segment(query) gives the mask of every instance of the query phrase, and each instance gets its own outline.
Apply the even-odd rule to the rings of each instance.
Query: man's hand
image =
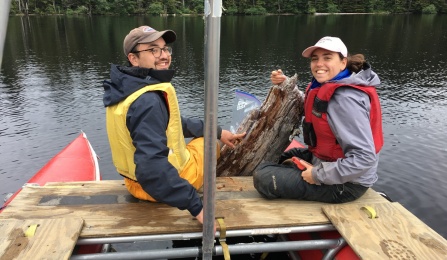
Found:
[[[246,133],[238,134],[232,134],[230,131],[226,130],[222,130],[220,141],[221,141],[228,146],[232,148],[236,147],[235,146],[234,144],[236,140],[241,139],[246,135]]]
[[[275,85],[279,85],[280,84],[287,78],[283,73],[281,69],[277,69],[279,70],[272,71],[270,78],[272,83]]]
[[[196,218],[203,226],[203,213],[204,215],[203,208],[200,213],[196,216]],[[214,235],[216,232],[216,223],[214,220]]]
[[[203,223],[203,208],[200,213],[196,216],[196,218],[202,225]]]
[[[310,184],[315,184],[315,182],[312,176],[312,168],[313,168],[312,164],[309,163],[301,159],[300,158],[300,163],[307,168],[302,172],[302,176],[303,180],[309,183]]]

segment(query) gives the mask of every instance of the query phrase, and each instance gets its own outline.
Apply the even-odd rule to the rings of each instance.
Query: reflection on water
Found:
[[[447,154],[445,129],[447,125],[447,73],[445,69],[447,58],[447,17],[432,15],[349,15],[345,16],[298,16],[222,17],[219,100],[219,124],[229,127],[235,88],[252,93],[263,101],[268,91],[270,70],[280,68],[288,75],[299,74],[300,88],[305,87],[310,78],[308,61],[300,56],[301,51],[325,35],[338,36],[344,40],[351,54],[362,52],[382,79],[382,86],[378,91],[382,101],[386,144],[381,155],[379,180],[375,187],[403,205],[446,238],[447,224],[444,217],[447,211],[443,204],[447,194],[447,164],[444,160]],[[177,32],[178,40],[173,46],[173,67],[176,71],[175,85],[178,93],[182,114],[203,118],[204,104],[204,62],[203,58],[204,24],[202,17],[11,17],[9,22],[2,70],[0,74],[0,196],[15,191],[53,156],[82,130],[86,133],[100,158],[100,168],[104,179],[120,179],[112,164],[106,133],[101,83],[108,75],[110,63],[123,63],[122,39],[131,28],[145,23],[159,29],[170,28]]]

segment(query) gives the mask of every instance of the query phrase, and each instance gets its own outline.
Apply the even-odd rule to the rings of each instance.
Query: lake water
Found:
[[[248,91],[263,101],[270,87],[269,78],[271,70],[281,68],[288,76],[298,73],[302,90],[310,79],[308,60],[301,57],[302,50],[326,35],[342,37],[351,54],[363,53],[383,82],[378,90],[383,107],[385,142],[379,167],[379,180],[374,188],[385,193],[408,209],[443,236],[447,238],[447,209],[445,205],[447,194],[447,69],[447,15],[323,15],[319,16],[297,16],[223,17],[221,23],[220,83],[219,90],[219,124],[227,128],[231,121],[231,110],[235,88]],[[102,81],[109,77],[110,63],[124,64],[122,40],[131,28],[146,24],[158,29],[170,28],[176,31],[179,40],[173,45],[173,67],[176,71],[175,83],[183,115],[204,118],[204,21],[202,17],[55,17],[10,17],[9,21],[0,80],[0,197],[17,190],[52,157],[82,131],[86,133],[99,156],[103,179],[120,179],[112,164],[105,126],[105,111],[102,104]]]

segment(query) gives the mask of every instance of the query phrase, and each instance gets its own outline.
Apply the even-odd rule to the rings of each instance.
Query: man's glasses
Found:
[[[158,47],[155,47],[143,50],[135,51],[132,53],[138,53],[146,51],[150,52],[155,58],[159,58],[161,55],[163,50],[169,57],[172,53],[172,47],[168,46],[166,46],[162,48]]]

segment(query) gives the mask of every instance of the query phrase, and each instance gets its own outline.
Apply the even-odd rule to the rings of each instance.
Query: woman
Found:
[[[308,149],[292,149],[282,154],[278,164],[270,163],[261,164],[256,170],[253,176],[255,188],[265,197],[270,199],[283,198],[318,201],[332,203],[341,203],[355,200],[364,194],[378,179],[377,172],[379,157],[379,152],[383,145],[383,140],[381,110],[376,88],[380,83],[378,76],[372,70],[361,54],[350,56],[344,43],[338,37],[323,37],[313,46],[307,48],[303,51],[302,56],[310,59],[310,66],[313,77],[306,90],[304,106],[303,136]],[[273,84],[280,84],[287,77],[278,70],[271,73],[271,80]],[[301,170],[287,162],[293,157],[297,157],[306,168]]]

